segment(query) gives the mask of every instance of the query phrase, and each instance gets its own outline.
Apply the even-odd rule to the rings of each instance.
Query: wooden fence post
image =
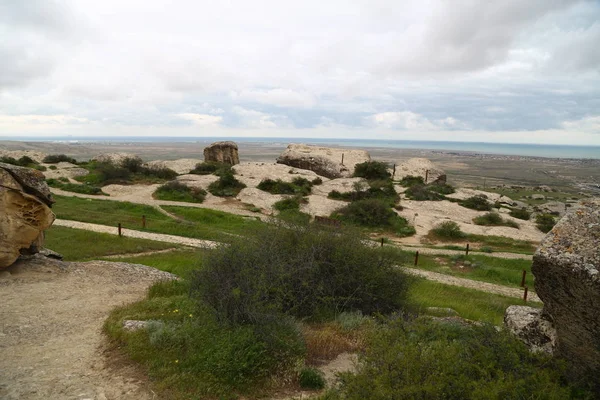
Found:
[[[418,265],[419,253],[419,251],[416,251],[415,255],[415,259],[414,264],[416,266]]]
[[[145,230],[146,226],[146,216],[144,215],[142,215],[142,226]]]
[[[520,287],[521,285],[521,287],[525,287],[526,278],[526,274],[527,272],[528,271],[524,270],[522,272],[522,279]]]
[[[428,180],[428,178],[429,170],[426,170],[425,181],[426,184]]]
[[[527,302],[528,291],[528,287],[526,286],[525,285],[524,292],[524,296],[523,298],[524,302]]]
[[[344,162],[344,153],[342,153],[342,158],[341,163],[343,166]]]
[[[466,256],[468,256],[469,252],[469,243],[467,243],[466,248]]]
[[[118,236],[121,237],[122,237],[122,227],[121,223],[118,223]]]
[[[382,236],[381,241],[381,247],[385,246],[384,245],[384,239]]]

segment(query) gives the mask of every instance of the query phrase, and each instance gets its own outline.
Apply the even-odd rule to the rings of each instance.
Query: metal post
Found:
[[[528,291],[528,287],[526,286],[525,285],[524,292],[524,296],[523,298],[524,302],[527,302]]]
[[[469,243],[467,243],[466,248],[466,256],[468,256],[469,252]]]
[[[522,272],[522,279],[520,287],[521,285],[521,287],[525,287],[526,278],[526,274],[527,272],[528,271],[524,270]]]
[[[142,217],[142,226],[145,230],[146,226],[146,217],[144,214]]]
[[[118,223],[118,236],[121,237],[122,237],[122,227],[121,223]]]
[[[415,256],[414,266],[417,266],[418,264],[419,255],[419,251],[416,251]]]

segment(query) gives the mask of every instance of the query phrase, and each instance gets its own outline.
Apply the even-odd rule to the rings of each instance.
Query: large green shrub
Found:
[[[311,193],[312,183],[306,179],[301,177],[296,177],[290,182],[285,182],[280,179],[274,180],[268,178],[261,181],[257,186],[258,189],[268,192],[272,194],[295,194],[305,196]]]
[[[556,220],[555,219],[552,215],[548,214],[538,214],[535,220],[537,228],[541,231],[545,233],[549,232],[554,226],[556,224]]]
[[[209,185],[208,189],[210,193],[216,196],[223,197],[233,197],[237,195],[246,185],[236,179],[232,171],[228,171],[230,172],[223,173],[217,181],[213,182]]]
[[[382,180],[389,179],[392,175],[388,172],[388,168],[385,163],[376,161],[367,161],[362,163],[356,164],[353,176],[356,177],[362,177],[368,180]]]
[[[440,223],[434,227],[431,232],[437,237],[447,239],[461,239],[466,237],[466,233],[462,232],[459,226],[456,222],[452,221],[445,221]]]
[[[515,228],[519,228],[519,226],[516,222],[502,218],[498,213],[491,212],[477,217],[472,220],[476,225],[493,226],[506,226]]]
[[[397,235],[404,236],[409,236],[415,233],[414,229],[405,219],[394,212],[386,202],[379,199],[367,199],[352,202],[345,207],[332,214],[332,217],[360,226],[375,228],[383,228],[393,230]]]
[[[64,154],[57,154],[55,155],[47,155],[43,160],[44,163],[53,164],[61,162],[68,162],[73,164],[77,164],[77,160]]]
[[[279,223],[274,221],[251,236],[234,240],[230,245],[220,247],[207,256],[203,269],[195,273],[192,282],[194,296],[212,307],[221,321],[237,324],[242,323],[258,323],[268,317],[286,314],[297,317],[318,319],[328,317],[344,311],[360,311],[366,314],[392,312],[402,307],[406,298],[407,280],[402,272],[394,266],[396,257],[385,249],[365,247],[363,236],[352,230],[328,228],[313,224],[298,224],[288,221]]]
[[[412,200],[421,201],[438,201],[446,199],[444,195],[430,189],[429,185],[414,184],[408,188],[405,192],[406,197]]]
[[[405,187],[410,187],[416,185],[425,185],[424,178],[420,176],[417,176],[407,175],[400,180],[400,185],[404,186]]]
[[[157,188],[153,196],[158,199],[165,200],[188,202],[202,203],[205,199],[207,192],[200,188],[191,188],[177,181],[172,181]]]
[[[531,216],[531,214],[532,213],[528,212],[524,207],[520,209],[512,209],[509,214],[510,216],[523,220],[529,220]]]
[[[492,206],[487,199],[481,196],[473,196],[459,202],[460,205],[464,207],[479,211],[491,211]]]
[[[354,202],[355,201],[371,199],[378,199],[383,201],[391,207],[395,205],[399,199],[399,196],[390,180],[377,180],[369,182],[368,187],[364,188],[359,185],[354,185],[356,186],[353,191],[342,193],[338,191],[334,190],[328,194],[328,198],[336,200],[350,201]]]
[[[559,400],[572,398],[572,388],[563,381],[564,366],[543,353],[531,353],[520,341],[503,331],[499,332],[491,325],[466,325],[423,319],[412,322],[397,320],[381,325],[369,338],[366,350],[360,357],[359,369],[356,374],[347,373],[342,375],[340,390],[328,393],[327,399],[367,400],[372,399],[537,399]]]

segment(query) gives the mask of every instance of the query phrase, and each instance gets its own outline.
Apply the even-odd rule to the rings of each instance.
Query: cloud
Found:
[[[204,126],[219,125],[224,119],[220,116],[211,115],[205,114],[185,113],[176,114],[177,117],[190,121],[192,121],[195,125]]]
[[[578,120],[572,121],[566,121],[562,123],[562,127],[567,131],[579,132],[600,135],[600,116],[590,116]]]
[[[289,89],[277,88],[278,89],[262,90],[244,90],[240,92],[232,92],[231,96],[234,101],[246,101],[255,102],[272,105],[280,107],[288,107],[292,108],[296,107],[303,108],[309,108],[315,105],[316,101],[315,96],[309,93],[297,91]]]
[[[245,108],[237,106],[232,109],[233,114],[237,117],[237,122],[236,126],[251,129],[268,129],[288,127],[291,125],[285,116],[272,115],[255,110]]]
[[[375,114],[365,118],[368,125],[389,129],[400,130],[425,131],[464,129],[468,128],[465,124],[452,117],[448,117],[441,119],[432,121],[419,114],[409,111],[400,111],[396,112],[386,112]]]
[[[0,115],[0,125],[19,125],[23,124],[30,125],[56,125],[79,124],[84,124],[89,122],[86,118],[82,118],[68,115],[20,115],[16,116],[8,115]]]

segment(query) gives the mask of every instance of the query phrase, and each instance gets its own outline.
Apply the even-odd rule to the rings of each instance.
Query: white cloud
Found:
[[[315,105],[317,99],[313,95],[307,92],[278,88],[279,89],[261,90],[244,90],[240,92],[232,92],[231,96],[234,101],[252,101],[264,104],[268,104],[280,107],[290,107],[309,108]]]
[[[86,118],[82,118],[66,115],[15,115],[17,116],[9,115],[0,115],[0,125],[10,126],[29,125],[65,125],[84,124],[89,122]]]
[[[600,116],[590,116],[577,120],[571,121],[567,121],[563,122],[562,126],[566,131],[575,132],[587,133],[592,134],[600,134]]]
[[[255,110],[245,108],[237,106],[233,108],[233,113],[239,117],[240,121],[239,127],[251,129],[267,129],[289,127],[289,122],[286,117],[272,115]]]
[[[195,125],[204,126],[216,125],[220,124],[224,119],[220,116],[205,114],[185,113],[176,114],[177,117],[190,121],[192,121]]]
[[[385,112],[372,115],[366,118],[366,122],[372,126],[398,130],[427,131],[465,129],[469,129],[467,125],[453,117],[448,117],[431,121],[422,115],[409,111],[398,111],[396,112]]]

